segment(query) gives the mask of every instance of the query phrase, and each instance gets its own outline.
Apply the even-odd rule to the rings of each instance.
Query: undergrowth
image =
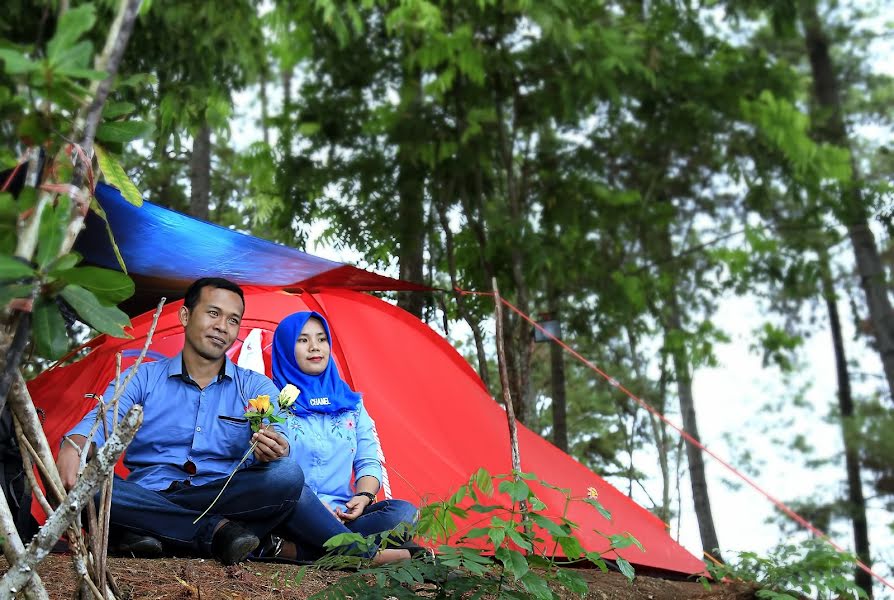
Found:
[[[357,568],[355,572],[312,596],[314,600],[339,600],[349,596],[355,600],[416,597],[417,588],[429,597],[477,599],[487,595],[498,598],[551,600],[560,597],[554,590],[562,588],[580,596],[587,594],[588,586],[583,576],[567,566],[588,563],[606,572],[612,564],[630,580],[636,575],[629,562],[619,556],[608,563],[600,553],[585,550],[576,535],[581,526],[567,518],[569,505],[577,501],[593,506],[594,514],[611,521],[611,514],[601,505],[593,488],[586,497],[573,497],[570,490],[552,485],[528,473],[493,475],[481,468],[447,500],[430,503],[421,507],[419,521],[408,531],[395,531],[393,539],[409,533],[437,549],[436,553],[410,561],[377,566],[355,556],[330,555],[299,572],[294,583],[299,583],[309,568]],[[559,492],[565,497],[560,516],[547,516],[547,507],[532,490],[529,481]],[[351,545],[363,552],[373,547],[376,540],[355,534],[344,534],[330,539],[326,547],[333,550]],[[605,553],[633,546],[643,549],[639,542],[629,534],[605,535],[608,543]],[[459,523],[477,515],[481,515],[481,525],[470,529],[450,545],[445,542],[459,532]],[[394,544],[387,539],[379,543],[381,547]],[[559,549],[565,558],[555,559]]]

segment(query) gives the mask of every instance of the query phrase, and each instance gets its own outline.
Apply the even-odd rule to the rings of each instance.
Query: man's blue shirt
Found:
[[[191,485],[201,485],[229,475],[250,446],[252,432],[244,414],[248,400],[266,393],[274,403],[279,391],[270,379],[258,373],[236,366],[227,357],[221,373],[203,390],[183,371],[182,354],[178,353],[175,357],[142,364],[124,391],[119,402],[119,415],[123,416],[135,404],[142,405],[144,413],[142,425],[127,450],[124,463],[130,471],[129,480],[151,490],[165,490],[175,481],[187,482]],[[90,412],[68,433],[87,436],[96,418],[96,410]],[[100,447],[106,439],[101,425],[92,439]],[[112,401],[115,388],[114,380],[104,394],[104,401]],[[254,459],[251,455],[245,464],[251,464]],[[111,415],[107,416],[111,432]]]

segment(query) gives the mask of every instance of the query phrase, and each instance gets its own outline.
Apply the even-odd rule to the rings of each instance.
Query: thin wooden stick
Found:
[[[117,406],[120,398],[130,381],[134,377],[146,355],[151,344],[153,335],[159,318],[167,298],[162,297],[154,314],[152,323],[147,333],[146,341],[140,353],[120,386],[116,386],[112,400],[108,403],[103,403],[104,399],[99,396],[101,419],[97,418],[88,434],[84,449],[87,449],[101,422],[105,428],[106,413],[113,406]]]
[[[25,436],[17,417],[12,415],[17,437],[20,447],[24,447],[28,451],[22,454],[23,468],[34,496],[43,510],[48,515],[52,514],[53,509],[39,486],[34,474],[32,459],[36,462],[39,470],[46,471],[46,468],[35,450]],[[79,526],[75,523],[68,529],[68,535],[75,548],[77,554],[77,548],[84,547]],[[80,556],[74,560],[81,563],[78,573],[87,571],[83,560],[88,557]],[[60,495],[60,490],[51,484],[51,488],[58,497],[61,503],[64,494]],[[103,600],[100,596],[99,600]]]
[[[505,355],[502,301],[495,276],[492,280],[495,302],[496,336],[497,355],[498,359],[500,380],[507,417],[510,441],[512,466],[515,480],[520,481],[521,465],[517,426],[509,385],[509,381]],[[518,505],[524,519],[527,519],[527,500],[521,500]]]
[[[5,539],[2,548],[3,554],[10,566],[10,570],[19,567],[25,553],[25,548],[17,531],[15,521],[7,502],[5,494],[0,493],[0,531]],[[24,591],[28,595],[35,600],[50,600],[44,586],[38,575],[34,573],[29,585]]]
[[[109,468],[115,464],[133,438],[142,421],[143,416],[142,407],[136,404],[130,409],[119,427],[98,451],[68,495],[65,502],[52,514],[44,525],[34,537],[19,561],[0,580],[0,598],[11,597],[27,585],[33,574],[33,570],[47,555],[55,542],[83,508],[86,503],[90,501],[94,492]]]
[[[113,482],[114,478],[114,466],[102,484],[101,505],[98,516],[100,521],[98,543],[99,548],[96,557],[96,573],[100,589],[104,589],[106,584],[108,543],[110,531],[110,518]],[[119,351],[116,355],[116,389],[120,385],[122,356]],[[118,424],[118,412],[119,402],[113,398],[112,416],[113,420],[113,430]],[[161,307],[156,311],[159,315]]]
[[[18,442],[20,446],[26,448],[27,452],[21,454],[23,466],[23,470],[31,488],[32,494],[37,499],[38,503],[47,515],[51,514],[53,510],[40,487],[34,474],[34,462],[41,466],[37,468],[44,469],[42,462],[30,443],[25,436],[19,423],[17,418],[13,414],[13,421]]]

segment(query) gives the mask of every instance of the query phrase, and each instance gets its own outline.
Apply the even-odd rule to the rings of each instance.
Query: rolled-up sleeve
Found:
[[[355,481],[364,476],[374,476],[381,484],[382,478],[382,467],[380,459],[380,451],[378,437],[374,423],[361,401],[356,427],[357,435],[357,448],[353,465],[355,477]]]

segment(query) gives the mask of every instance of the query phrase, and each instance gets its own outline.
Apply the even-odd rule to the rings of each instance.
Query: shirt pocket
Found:
[[[220,415],[216,420],[215,427],[215,434],[220,443],[214,445],[219,452],[221,458],[240,458],[246,452],[250,445],[252,432],[247,418],[243,418]]]

